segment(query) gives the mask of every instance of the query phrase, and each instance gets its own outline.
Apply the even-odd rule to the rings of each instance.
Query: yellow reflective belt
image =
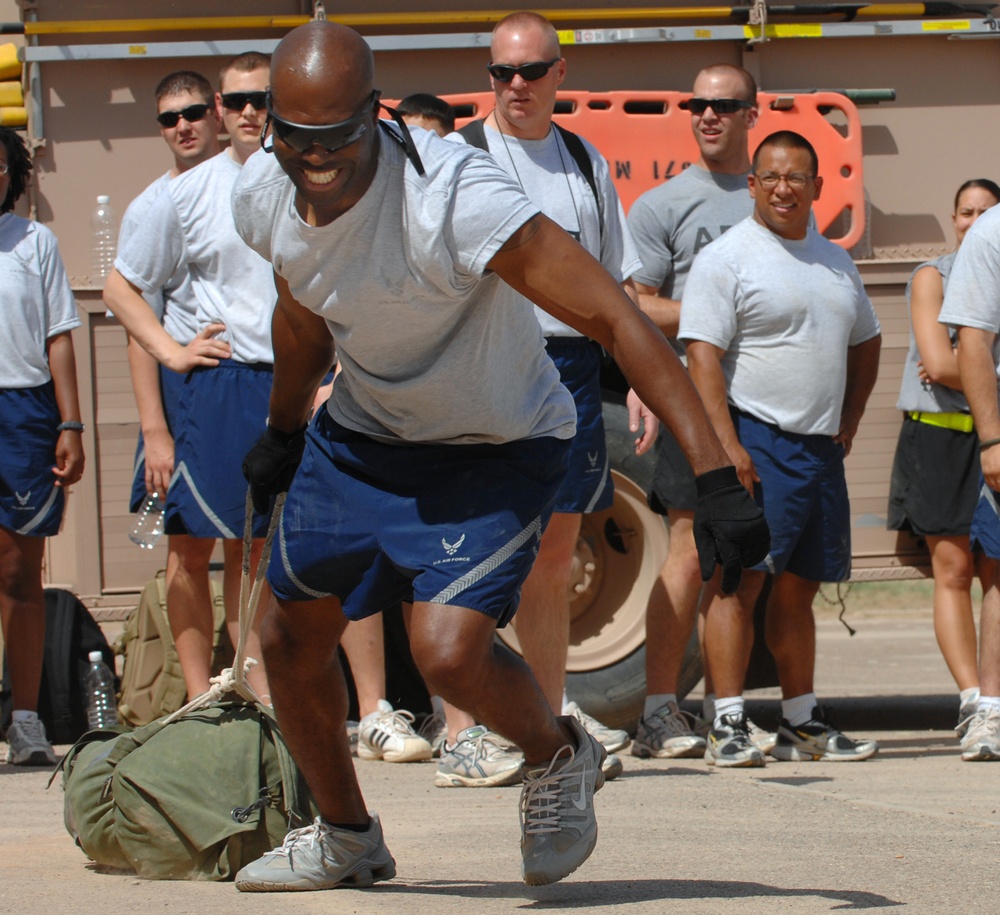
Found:
[[[971,414],[959,412],[943,413],[933,413],[909,411],[908,416],[913,420],[937,427],[968,433],[974,431],[974,421]]]

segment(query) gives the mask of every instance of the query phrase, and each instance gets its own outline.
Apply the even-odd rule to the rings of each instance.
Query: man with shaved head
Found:
[[[274,265],[278,299],[272,324],[275,370],[267,429],[243,466],[257,507],[289,489],[280,525],[278,556],[268,575],[275,596],[261,630],[277,719],[322,815],[237,875],[237,888],[250,891],[366,886],[396,874],[377,817],[369,814],[357,783],[345,730],[348,697],[335,651],[348,619],[364,618],[405,598],[413,600],[411,649],[429,688],[521,746],[525,757],[522,802],[522,875],[529,885],[556,882],[586,861],[597,840],[592,794],[603,785],[603,747],[572,717],[555,718],[525,663],[494,643],[494,630],[511,618],[560,483],[575,424],[573,404],[545,350],[539,325],[528,303],[514,304],[500,290],[503,281],[609,349],[651,409],[671,426],[698,474],[702,495],[697,522],[708,575],[719,558],[734,589],[742,568],[767,552],[767,528],[724,454],[692,385],[667,344],[606,271],[531,203],[518,186],[485,153],[380,119],[371,51],[358,34],[338,24],[316,21],[294,30],[279,44],[272,62],[267,155],[251,157],[233,194],[234,215],[244,240]],[[333,358],[335,344],[342,368],[329,399],[306,427],[314,393]]]

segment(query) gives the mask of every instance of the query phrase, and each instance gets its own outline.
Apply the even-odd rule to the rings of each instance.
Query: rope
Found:
[[[286,494],[282,493],[277,496],[252,587],[250,585],[250,557],[253,538],[252,533],[253,503],[248,489],[244,528],[242,569],[239,604],[239,631],[233,666],[225,669],[216,677],[210,679],[211,688],[162,720],[164,724],[168,724],[188,713],[220,702],[225,695],[235,693],[257,706],[265,704],[246,680],[246,673],[259,662],[255,659],[246,655],[246,642],[256,618],[265,577],[271,554],[274,535],[280,521]]]

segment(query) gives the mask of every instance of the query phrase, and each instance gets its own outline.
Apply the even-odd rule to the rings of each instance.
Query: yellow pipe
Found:
[[[35,35],[202,30],[259,29],[291,29],[310,21],[311,16],[255,16],[197,17],[120,20],[80,20],[24,22],[24,35]],[[588,21],[607,20],[636,20],[715,19],[731,18],[738,12],[747,12],[742,7],[710,6],[705,7],[597,8],[576,8],[537,11],[551,21],[580,20]],[[329,19],[351,27],[374,27],[487,23],[497,22],[512,10],[483,10],[479,11],[457,11],[342,14],[327,15]],[[854,15],[863,17],[912,15],[921,16],[927,12],[925,3],[884,3],[855,8]],[[788,14],[779,6],[773,12],[778,16]],[[820,8],[818,14],[827,14]]]
[[[230,17],[198,17],[124,20],[81,20],[26,22],[24,28],[25,35],[81,34],[88,33],[204,30],[253,29],[257,28],[290,29],[312,20],[307,16],[234,16]],[[511,10],[486,11],[327,15],[329,19],[351,27],[366,26],[435,25],[442,24],[495,22],[509,14]],[[733,7],[591,9],[568,9],[540,11],[549,20],[583,19],[590,20],[725,18],[733,15]]]

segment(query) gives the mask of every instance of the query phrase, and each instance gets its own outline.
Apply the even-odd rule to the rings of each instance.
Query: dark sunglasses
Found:
[[[256,110],[264,110],[267,104],[267,91],[254,91],[252,92],[237,92],[225,93],[221,95],[221,99],[223,107],[232,111],[242,111],[249,104]]]
[[[749,109],[753,107],[753,103],[744,100],[725,98],[712,99],[698,98],[693,98],[680,102],[678,107],[684,110],[690,110],[693,114],[702,115],[710,106],[717,115],[733,114],[742,109]]]
[[[553,65],[562,59],[558,57],[546,62],[534,62],[517,66],[489,64],[487,68],[491,76],[500,83],[510,83],[516,75],[520,75],[523,80],[527,82],[537,80],[546,75]]]
[[[261,135],[261,147],[268,153],[274,148],[265,146],[268,124],[272,127],[274,135],[286,145],[298,152],[303,153],[313,145],[318,144],[328,152],[336,151],[354,143],[365,133],[372,116],[372,105],[376,103],[381,94],[380,90],[373,90],[362,112],[344,121],[328,125],[302,125],[282,119],[273,112],[271,96],[268,92],[267,104],[268,118]]]
[[[178,111],[165,111],[158,114],[156,119],[159,124],[166,128],[172,128],[176,126],[181,118],[191,123],[198,122],[205,118],[210,106],[206,104],[194,104]]]

